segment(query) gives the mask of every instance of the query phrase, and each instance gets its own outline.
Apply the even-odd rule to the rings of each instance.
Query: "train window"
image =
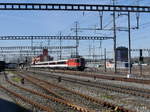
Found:
[[[80,61],[80,59],[75,59],[75,62],[79,63]]]
[[[54,61],[53,63],[49,63],[49,65],[55,65],[56,63]]]
[[[43,65],[48,65],[48,63],[44,63]]]
[[[39,65],[48,65],[48,63],[38,63],[40,64],[36,64]]]
[[[60,62],[57,62],[57,64],[66,64],[66,62],[64,61]]]

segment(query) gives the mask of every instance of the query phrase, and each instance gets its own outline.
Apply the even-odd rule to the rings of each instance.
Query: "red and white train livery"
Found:
[[[73,69],[83,71],[85,68],[85,59],[83,58],[72,58],[70,59],[65,60],[51,61],[37,62],[32,63],[31,66],[31,67],[38,68],[52,68],[67,69]]]

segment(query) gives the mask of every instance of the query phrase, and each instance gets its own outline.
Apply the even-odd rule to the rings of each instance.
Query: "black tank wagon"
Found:
[[[0,61],[0,72],[4,71],[5,69],[5,61]]]

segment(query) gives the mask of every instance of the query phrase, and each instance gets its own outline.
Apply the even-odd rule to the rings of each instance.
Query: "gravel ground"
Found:
[[[0,92],[0,98],[4,99],[11,102],[16,103],[14,98],[11,96],[7,94],[6,93],[5,91],[1,89]],[[0,73],[0,85],[7,85],[7,83],[5,81],[4,74],[2,73]]]
[[[74,71],[80,73],[85,73],[86,75],[86,73],[90,75],[103,75],[116,77],[120,77],[127,78],[128,72],[124,73],[118,71],[116,74],[111,70],[111,71],[110,73],[108,68],[108,72],[105,72],[103,67],[103,69],[101,68],[89,68],[85,69],[85,70],[81,72],[82,71]],[[150,70],[146,76],[144,73],[141,75],[140,75],[133,73],[130,75],[130,78],[141,79],[146,80],[150,80],[150,74],[149,76],[150,72]],[[55,70],[53,70],[48,69],[44,69],[45,72],[46,71],[50,71],[55,72]],[[63,70],[56,70],[56,71],[60,72],[59,71],[61,72]],[[42,72],[43,70],[43,69],[40,69]],[[136,69],[137,72],[139,69]],[[150,69],[145,70],[147,71]],[[33,70],[32,68],[31,70]]]
[[[71,89],[74,90],[78,91],[84,94],[85,94],[98,98],[103,99],[103,100],[115,103],[130,109],[136,110],[138,112],[150,112],[150,99],[140,98],[142,97],[137,97],[126,94],[119,93],[107,91],[106,90],[98,89],[93,87],[89,87],[82,85],[68,82],[64,81],[63,80],[60,84],[60,85]],[[132,83],[125,82],[115,81],[102,80],[98,79],[97,82],[106,82],[114,84],[129,86],[142,88],[146,88],[150,89],[149,85],[145,85]],[[46,75],[38,75],[34,74],[42,79],[47,80],[51,81],[49,82],[57,83],[57,80],[51,78]],[[81,79],[81,78],[87,80],[94,81],[93,79],[89,78],[74,76],[67,75],[69,76],[67,77],[77,77]],[[53,73],[53,74],[61,76],[66,76],[66,74]]]
[[[6,87],[9,88],[14,91],[21,95],[25,96],[30,99],[33,99],[33,101],[38,102],[46,106],[48,106],[52,107],[55,112],[76,112],[76,111],[68,107],[58,103],[54,102],[50,101],[52,100],[45,99],[42,97],[35,95],[34,95],[29,92],[27,92],[23,90],[21,90],[11,85],[5,81],[4,76],[1,76],[0,79],[0,84],[1,84]],[[36,108],[35,108],[28,104],[28,105],[20,100],[16,98],[15,97],[10,95],[9,93],[7,96],[5,91],[2,92],[1,90],[0,93],[3,93],[1,94],[0,95],[1,97],[6,99],[15,103],[17,103],[22,106],[35,112],[40,111]],[[22,85],[19,80],[19,82],[18,82],[11,79],[17,78],[19,78],[14,75],[15,74],[11,74],[9,73],[8,77],[12,82],[27,88],[38,91],[43,93],[47,93],[47,92],[41,89],[38,88],[40,87],[37,87],[34,85],[26,81],[25,80],[25,84]],[[14,101],[16,100],[17,102]],[[14,99],[11,99],[12,98]]]
[[[77,95],[75,95],[69,92],[64,91],[60,89],[55,89],[54,91],[67,99],[68,99],[73,102],[74,102],[78,105],[79,105],[83,107],[89,108],[93,110],[96,110],[97,112],[101,112],[107,109],[103,109],[103,107],[98,105],[99,104],[92,103],[92,102],[85,99]]]
[[[150,89],[150,86],[146,84],[140,84],[131,82],[117,81],[112,80],[100,79],[97,78],[95,81],[94,78],[86,77],[78,76],[74,75],[70,75],[59,73],[53,73],[55,72],[51,73],[58,76],[69,77],[79,79],[80,79],[93,82],[101,82],[108,83],[112,84],[110,83],[124,86],[134,87],[137,88],[141,88]],[[44,73],[48,74],[51,72],[39,71],[39,73]]]
[[[31,99],[34,99],[34,101],[38,102],[44,105],[50,107],[48,106],[52,107],[55,112],[75,112],[75,111],[68,107],[58,103],[54,102],[49,99],[46,99],[42,97],[35,95],[34,95],[29,92],[25,92],[27,91],[20,90],[16,88],[15,87],[15,92],[16,90],[18,94],[19,93],[25,96],[26,96]],[[20,85],[26,88],[28,88],[32,90],[38,91],[42,93],[46,93],[50,95],[51,96],[50,94],[38,87],[33,84],[30,83],[26,81],[24,82],[26,83],[22,85],[19,81],[17,84],[21,84]]]
[[[108,75],[113,74],[113,76],[126,77],[126,76],[128,73],[128,69],[118,69],[117,72],[119,73],[115,74],[114,75],[114,70],[112,69],[107,69],[107,72],[104,71],[105,68],[101,67],[99,68],[89,68],[85,69],[85,72],[95,73],[100,74],[101,73],[102,74],[110,76]],[[150,66],[148,67],[143,67],[142,74],[141,76],[140,72],[140,68],[138,67],[136,67],[132,68],[132,73],[135,78],[150,80],[150,70],[149,72]]]
[[[5,100],[13,103],[19,105],[17,106],[25,107],[23,108],[28,109],[28,110],[24,112],[29,112],[29,109],[30,111],[33,107],[30,106],[32,105],[27,104],[21,100],[15,97],[9,93],[5,91],[2,89],[0,89],[0,98],[1,98]],[[6,82],[3,74],[1,75],[0,76],[0,85],[7,87],[10,85],[7,83]],[[8,75],[9,78],[12,74],[10,74],[10,76]],[[13,109],[12,112],[14,112]]]
[[[79,96],[77,96],[71,93],[64,91],[63,91],[59,89],[53,88],[49,88],[52,90],[56,93],[70,101],[77,105],[88,108],[94,110],[96,110],[96,112],[103,112],[109,109],[104,109],[104,108],[96,104],[91,103],[90,101],[86,100],[83,98]],[[65,108],[61,106],[63,105],[58,105],[54,106],[54,105],[51,107],[57,107],[57,108],[59,107],[60,109],[55,109],[56,112],[62,112],[59,110],[63,110],[63,112],[73,112],[72,108],[70,111],[69,108],[65,109],[66,107]],[[42,92],[40,91],[42,90],[37,87],[27,82],[26,81],[24,86],[28,87],[29,88],[35,89],[40,92]],[[44,91],[41,91],[48,94],[50,94]]]
[[[68,107],[58,103],[52,102],[51,100],[48,100],[44,102],[47,103],[55,110],[53,111],[60,112],[75,112],[75,111],[69,108]],[[24,83],[23,87],[32,89],[33,90],[37,91],[41,93],[44,93],[48,95],[52,96],[54,95],[49,95],[51,94],[46,91],[42,89],[27,81],[25,81],[25,85]],[[42,98],[43,100],[43,97]],[[45,103],[45,105],[46,105],[46,104]]]

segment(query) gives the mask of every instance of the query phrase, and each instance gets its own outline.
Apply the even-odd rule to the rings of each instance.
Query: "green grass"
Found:
[[[21,79],[17,77],[13,77],[12,80],[12,81],[16,82],[20,82],[21,80]]]
[[[112,96],[108,95],[103,95],[100,97],[108,99],[113,99]]]

